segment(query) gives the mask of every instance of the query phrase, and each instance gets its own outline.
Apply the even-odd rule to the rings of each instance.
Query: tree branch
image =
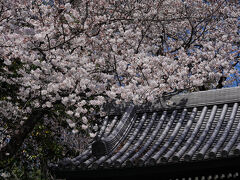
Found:
[[[4,146],[4,147],[0,149],[0,169],[6,167],[7,167],[10,162],[8,160],[14,157],[18,151],[21,147],[24,141],[27,137],[30,132],[32,132],[32,131],[37,123],[42,120],[43,116],[48,113],[47,110],[34,110],[27,120],[25,122],[19,129],[15,130],[14,134],[11,138],[8,144]]]

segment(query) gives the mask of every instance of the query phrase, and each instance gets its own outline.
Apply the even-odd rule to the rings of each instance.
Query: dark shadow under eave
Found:
[[[79,170],[62,170],[58,169],[56,170],[52,169],[57,178],[66,178],[67,180],[84,179],[109,179],[142,178],[155,178],[166,179],[181,178],[198,177],[201,179],[202,176],[212,176],[212,177],[216,176],[220,177],[222,176],[226,177],[231,173],[233,177],[235,173],[239,175],[240,157],[229,157],[225,158],[201,161],[183,162],[179,163],[163,164],[158,166],[140,167],[129,168],[109,169],[86,170],[85,171]]]

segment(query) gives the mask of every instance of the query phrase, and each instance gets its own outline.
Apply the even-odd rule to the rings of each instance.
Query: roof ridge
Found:
[[[218,89],[212,89],[207,91],[203,91],[193,92],[175,95],[169,98],[168,100],[160,99],[159,102],[153,104],[149,106],[150,105],[139,106],[139,110],[140,112],[142,108],[145,111],[149,111],[167,109],[173,109],[189,108],[203,106],[212,105],[216,105],[230,103],[240,102],[240,85],[239,87],[235,87]]]
[[[240,102],[240,86],[236,87],[234,87],[218,89],[213,89],[205,91],[191,92],[174,95],[171,96],[167,98],[161,98],[157,100],[153,103],[146,103],[143,105],[136,105],[137,109],[135,111],[144,113],[145,112],[162,111],[160,110],[177,109],[188,108],[205,106],[212,105],[217,105],[221,104],[230,103]],[[107,113],[109,115],[122,114],[125,110],[128,107],[134,103],[128,102],[130,103],[123,103],[119,105],[113,103],[107,104],[105,104],[103,108]]]

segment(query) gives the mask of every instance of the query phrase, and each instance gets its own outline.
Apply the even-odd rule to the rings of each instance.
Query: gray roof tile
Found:
[[[174,96],[170,100],[174,102],[174,106],[167,106],[165,102],[162,102],[162,106],[157,105],[143,106],[138,107],[131,105],[120,119],[118,115],[114,115],[114,113],[106,118],[99,132],[97,140],[82,154],[75,158],[71,159],[72,163],[78,165],[78,169],[118,168],[122,167],[159,165],[169,163],[177,163],[187,161],[199,161],[223,158],[230,156],[240,156],[240,110],[239,106],[240,98],[240,87],[234,88],[227,88],[219,90],[212,90],[204,92],[198,92]],[[94,145],[100,142],[105,143],[105,151],[99,155],[97,151],[99,151],[98,146],[94,147]]]

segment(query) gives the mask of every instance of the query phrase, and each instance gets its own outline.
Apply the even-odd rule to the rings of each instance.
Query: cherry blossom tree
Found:
[[[239,27],[240,8],[238,1],[222,0],[215,1],[191,0],[108,0],[54,1],[30,0],[0,0],[0,120],[0,126],[6,129],[5,133],[11,138],[9,142],[3,142],[0,151],[0,157],[2,161],[14,157],[19,149],[37,124],[45,123],[52,124],[52,130],[68,124],[73,133],[81,133],[86,132],[93,137],[97,128],[95,124],[100,123],[94,114],[98,112],[103,116],[102,105],[113,102],[117,104],[128,102],[139,104],[147,102],[154,102],[173,93],[223,87],[226,83],[226,77],[233,73],[238,76],[238,71],[234,68],[240,59],[236,56],[239,51]]]

